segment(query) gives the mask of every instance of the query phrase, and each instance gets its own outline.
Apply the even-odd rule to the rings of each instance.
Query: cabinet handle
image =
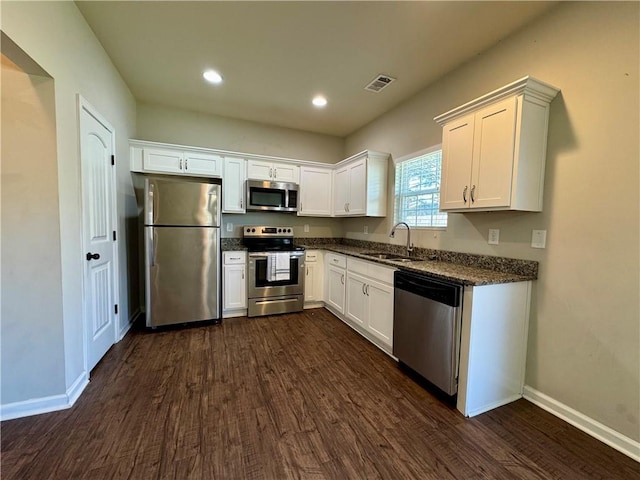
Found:
[[[242,278],[244,281],[245,277],[245,270],[243,267],[242,272]]]
[[[342,274],[341,277],[341,284],[344,285],[344,274]]]
[[[180,159],[179,162],[179,170],[182,170],[182,159]]]
[[[271,167],[269,170],[269,177],[272,178],[273,178],[273,170]]]
[[[467,202],[467,200],[466,193],[467,195],[468,186],[465,186],[465,187],[463,191],[463,196],[464,204],[468,203]]]
[[[240,207],[241,209],[244,208],[243,205],[243,201],[241,198],[240,203]]]
[[[188,170],[188,159],[185,159],[185,171]]]
[[[274,178],[277,178],[277,168],[274,168]]]
[[[364,284],[363,283],[362,288],[363,295],[366,295],[366,284]]]
[[[366,288],[366,295],[369,296],[369,286],[367,283]]]
[[[309,270],[307,265],[306,270],[306,276],[310,275],[309,274]]]
[[[470,192],[471,203],[474,203],[475,201],[475,190],[476,186],[474,185],[473,185]]]
[[[240,257],[229,257],[230,260],[240,260]]]

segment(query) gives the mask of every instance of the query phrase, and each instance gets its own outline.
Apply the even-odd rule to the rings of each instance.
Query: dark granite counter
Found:
[[[318,242],[313,239],[299,239],[298,243],[309,248],[325,250],[347,255],[408,271],[425,274],[435,277],[467,285],[475,286],[536,280],[537,276],[538,262],[532,261],[506,258],[427,249],[415,248],[411,256],[418,260],[407,263],[401,263],[396,261],[379,259],[363,255],[364,252],[384,252],[401,255],[406,255],[405,249],[401,246],[372,242],[357,241],[346,239],[331,239],[326,243]]]

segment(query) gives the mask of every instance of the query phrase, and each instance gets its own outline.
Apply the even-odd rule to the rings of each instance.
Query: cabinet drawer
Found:
[[[307,263],[316,263],[320,258],[320,252],[316,251],[306,251],[305,255],[305,259]]]
[[[223,265],[242,264],[246,264],[246,252],[242,251],[227,251],[223,253]]]
[[[327,253],[325,257],[326,264],[331,265],[333,265],[342,268],[346,268],[347,261],[345,256],[332,253]]]
[[[349,272],[356,273],[387,284],[393,284],[393,279],[395,268],[391,267],[387,267],[373,262],[352,258],[348,258],[348,268]]]

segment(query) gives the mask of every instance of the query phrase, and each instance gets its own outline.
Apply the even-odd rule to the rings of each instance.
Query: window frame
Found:
[[[394,224],[400,221],[404,221],[404,220],[397,218],[398,209],[397,204],[399,195],[396,193],[397,173],[397,167],[401,164],[408,161],[414,160],[437,151],[442,151],[442,144],[440,143],[398,158],[393,158],[394,168],[394,190],[393,195],[394,199],[393,210],[393,218]],[[410,225],[411,229],[442,231],[446,231],[448,224],[448,216],[447,212],[442,212],[446,217],[446,226],[418,226]],[[441,194],[441,182],[437,193]],[[440,166],[442,174],[442,162]]]

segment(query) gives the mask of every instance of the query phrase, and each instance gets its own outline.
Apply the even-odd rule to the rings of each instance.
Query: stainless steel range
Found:
[[[304,247],[297,247],[293,245],[293,227],[257,226],[243,226],[243,242],[248,251],[249,276],[248,293],[248,313],[249,317],[302,311],[304,296]]]

